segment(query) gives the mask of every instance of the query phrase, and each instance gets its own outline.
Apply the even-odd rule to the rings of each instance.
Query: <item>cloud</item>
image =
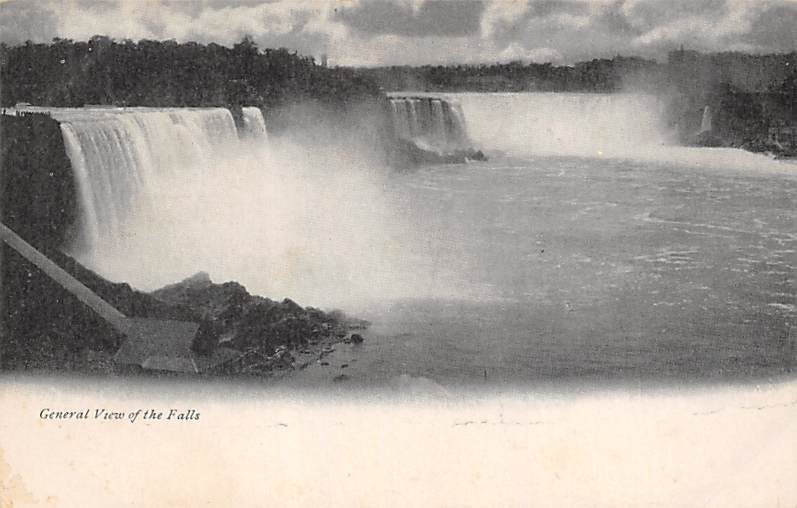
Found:
[[[415,37],[438,36],[450,36],[455,37],[472,35],[478,33],[481,16],[484,9],[483,3],[478,1],[430,0],[418,3],[406,2],[395,3],[376,0],[362,2],[352,7],[343,6],[336,8],[334,18],[349,27],[355,32],[362,34],[390,34]]]
[[[541,63],[550,62],[557,63],[562,60],[562,55],[555,49],[546,47],[538,48],[526,48],[521,45],[516,43],[512,43],[501,51],[498,55],[498,60],[506,62],[518,61],[526,63]]]
[[[232,45],[248,34],[262,47],[287,47],[316,57],[328,53],[331,62],[346,65],[474,63],[514,60],[533,61],[549,60],[564,63],[619,54],[661,58],[680,45],[705,51],[744,50],[752,52],[797,51],[797,35],[792,25],[797,16],[797,0],[359,0],[13,0],[0,2],[0,41],[17,45],[29,39],[41,43],[57,37],[85,40],[98,33],[118,39],[170,39]]]
[[[48,41],[57,35],[58,29],[58,20],[55,12],[43,5],[30,2],[6,2],[0,4],[0,41],[10,44],[21,44],[28,40],[36,42]]]
[[[618,2],[591,2],[568,0],[530,2],[523,14],[508,21],[504,20],[493,25],[491,33],[492,43],[502,50],[513,45],[518,45],[529,50],[537,48],[554,48],[564,61],[573,61],[614,55],[626,52],[629,40],[636,35],[637,31],[627,20],[620,9],[622,4]]]

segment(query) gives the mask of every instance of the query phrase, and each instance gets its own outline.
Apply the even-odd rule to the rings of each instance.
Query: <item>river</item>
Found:
[[[374,323],[363,346],[341,345],[328,366],[306,377],[312,382],[345,374],[350,384],[390,384],[436,390],[459,386],[519,386],[551,382],[612,383],[633,380],[669,383],[753,380],[786,374],[795,367],[795,265],[797,261],[797,166],[736,150],[666,146],[665,135],[656,139],[655,117],[639,101],[615,97],[461,94],[470,134],[489,151],[490,161],[429,167],[390,176],[383,193],[395,211],[422,230],[432,249],[408,249],[406,255],[426,275],[429,298],[398,298],[362,306],[359,313]],[[618,122],[626,127],[616,132],[608,130]]]
[[[444,102],[406,98],[393,106],[406,133],[434,128],[430,141],[446,138],[446,125],[457,122],[455,142],[467,137],[486,152],[490,160],[401,171],[375,167],[352,139],[342,145],[318,140],[312,145],[267,137],[259,110],[247,108],[254,132],[241,142],[227,110],[57,110],[76,172],[83,213],[83,235],[72,251],[81,261],[108,277],[149,291],[204,269],[218,282],[237,280],[253,293],[325,308],[337,307],[373,323],[362,346],[341,344],[327,365],[316,365],[292,381],[299,384],[345,381],[347,385],[403,385],[441,391],[456,386],[520,386],[543,383],[710,382],[744,381],[789,375],[795,365],[795,265],[797,261],[797,165],[737,150],[673,147],[659,98],[635,94],[448,94]]]

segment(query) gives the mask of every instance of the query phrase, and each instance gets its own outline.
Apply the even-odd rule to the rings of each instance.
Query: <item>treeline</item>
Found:
[[[386,90],[406,90],[435,92],[439,91],[458,92],[462,91],[483,92],[612,92],[621,90],[632,80],[642,80],[653,81],[659,69],[657,62],[635,57],[617,57],[613,59],[596,59],[571,66],[556,66],[550,63],[538,64],[526,64],[519,62],[473,65],[399,66],[359,69],[360,74],[375,81]]]
[[[617,57],[610,59],[595,59],[570,66],[517,62],[473,65],[421,66],[396,66],[359,69],[359,75],[375,80],[384,90],[398,91],[412,90],[416,91],[530,92],[614,92],[631,89],[652,91],[675,90],[692,95],[707,93],[719,85],[727,85],[747,93],[793,93],[797,68],[797,52],[785,54],[755,55],[733,52],[706,54],[685,50],[670,52],[666,64],[635,57]]]
[[[732,52],[711,54],[703,54],[693,51],[678,50],[670,53],[666,64],[662,64],[662,78],[658,87],[665,87],[683,110],[702,109],[706,104],[723,117],[717,127],[736,137],[751,137],[751,132],[761,132],[772,124],[797,122],[797,52],[785,54],[753,55]]]
[[[718,86],[728,86],[747,93],[793,93],[797,77],[797,53],[754,55],[736,52],[728,52],[704,54],[694,51],[681,49],[669,53],[667,63],[661,65],[667,84],[675,85],[680,91],[694,95],[710,90]]]
[[[37,105],[78,107],[88,104],[127,106],[217,106],[252,105],[271,107],[311,100],[336,108],[342,108],[347,102],[379,97],[379,88],[375,83],[350,69],[325,67],[317,64],[312,57],[302,56],[285,48],[260,50],[248,36],[230,48],[213,43],[205,45],[193,42],[116,40],[102,36],[95,36],[85,42],[57,38],[48,44],[35,44],[30,42],[17,46],[0,45],[0,100],[3,106],[11,106],[21,101]]]

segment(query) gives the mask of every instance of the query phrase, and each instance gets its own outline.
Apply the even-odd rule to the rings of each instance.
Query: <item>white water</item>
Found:
[[[355,140],[343,147],[320,142],[312,146],[267,138],[265,124],[258,108],[244,108],[244,129],[239,137],[230,112],[224,109],[101,109],[52,110],[60,121],[78,185],[81,209],[80,238],[67,249],[84,263],[112,280],[126,281],[141,289],[155,289],[204,269],[217,281],[238,280],[253,292],[277,298],[289,296],[305,304],[331,306],[408,297],[421,298],[455,297],[488,300],[501,291],[489,283],[473,282],[481,260],[489,256],[456,236],[463,224],[439,207],[451,191],[437,183],[428,203],[412,203],[414,195],[427,192],[422,180],[409,175],[399,185],[423,185],[412,194],[396,193],[396,178],[364,157]],[[731,168],[793,172],[793,166],[737,150],[682,148],[662,145],[667,139],[658,116],[659,102],[648,96],[584,96],[545,94],[463,94],[448,102],[393,98],[394,122],[411,134],[449,128],[453,120],[465,120],[478,147],[524,158],[538,154],[592,156],[581,160],[587,167],[610,157],[631,158],[647,163],[725,170]],[[430,113],[441,112],[450,118],[441,123]],[[430,114],[423,120],[420,104],[425,102]],[[537,165],[523,162],[530,172]],[[500,153],[492,158],[502,166]],[[430,207],[426,215],[414,213]],[[489,188],[479,190],[489,197]]]
[[[709,106],[705,106],[703,112],[701,120],[701,124],[699,133],[710,132],[712,129],[712,118],[710,108]]]
[[[255,294],[293,298],[305,305],[340,306],[374,322],[368,341],[335,361],[347,365],[347,375],[367,385],[383,380],[427,379],[443,385],[489,381],[511,383],[559,377],[671,377],[681,379],[780,374],[795,364],[787,329],[794,320],[794,166],[737,150],[664,146],[654,98],[634,96],[459,95],[472,136],[491,156],[489,161],[421,168],[413,172],[389,172],[359,154],[367,152],[352,138],[343,146],[315,138],[312,143],[239,137],[226,110],[135,110],[53,111],[62,124],[84,204],[87,243],[73,253],[104,276],[150,290],[205,269],[216,281],[237,280]],[[548,111],[548,131],[531,129],[545,124],[537,111]],[[401,101],[409,123],[413,110]]]
[[[479,145],[489,150],[499,150],[512,153],[598,156],[625,153],[631,147],[663,145],[670,140],[662,119],[664,105],[654,96],[635,94],[601,95],[597,94],[503,93],[499,94],[454,94],[462,105],[471,138]]]
[[[268,135],[266,125],[262,113],[258,107],[243,107],[242,110],[244,125],[243,137],[249,137],[262,140],[267,139]]]
[[[105,109],[50,110],[60,122],[79,191],[81,236],[66,249],[86,265],[112,280],[127,282],[146,291],[180,280],[200,270],[209,272],[215,281],[238,280],[254,293],[280,298],[289,296],[304,304],[332,306],[371,300],[376,297],[454,294],[460,292],[435,282],[429,272],[439,272],[420,227],[400,219],[388,209],[381,195],[385,170],[368,162],[355,142],[343,147],[321,142],[313,146],[268,139],[262,115],[257,108],[244,108],[244,125],[239,139],[230,111],[223,109]]]
[[[103,109],[74,109],[52,110],[53,116],[60,121],[67,151],[75,174],[79,198],[81,223],[79,229],[81,236],[71,248],[74,252],[91,253],[102,245],[123,245],[129,233],[126,229],[127,220],[134,216],[158,214],[158,204],[153,201],[152,188],[171,172],[179,172],[186,178],[201,179],[206,165],[219,147],[236,142],[238,135],[230,112],[225,109]]]
[[[545,156],[583,157],[593,159],[625,159],[657,165],[678,165],[704,170],[724,171],[733,170],[756,173],[794,174],[796,164],[774,160],[765,156],[731,148],[700,148],[675,145],[676,133],[667,127],[665,120],[665,101],[652,95],[633,94],[496,93],[492,94],[469,93],[445,94],[449,99],[461,104],[470,138],[475,146],[495,155],[506,155],[518,157]]]
[[[390,98],[392,112],[392,118],[395,131],[400,138],[414,141],[421,146],[428,149],[445,151],[465,148],[469,146],[468,138],[461,106],[457,101],[421,96],[414,97],[394,96]]]

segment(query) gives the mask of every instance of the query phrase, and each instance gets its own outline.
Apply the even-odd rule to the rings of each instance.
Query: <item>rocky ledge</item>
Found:
[[[360,333],[351,333],[368,328],[369,322],[349,317],[339,311],[325,312],[313,307],[303,307],[287,298],[279,302],[251,294],[241,285],[235,282],[214,284],[207,273],[201,272],[189,278],[151,293],[152,297],[169,305],[191,309],[199,318],[200,326],[191,348],[198,355],[213,356],[221,352],[226,361],[219,362],[210,372],[230,374],[270,375],[278,371],[305,367],[309,364],[308,357],[320,362],[324,356],[333,350],[333,345],[338,342],[363,342]],[[303,362],[296,362],[297,352],[302,354]]]
[[[438,151],[422,147],[414,141],[401,138],[396,141],[396,152],[394,155],[394,164],[400,167],[413,167],[421,165],[434,164],[456,164],[465,163],[469,161],[486,161],[487,159],[484,153],[480,150],[473,148],[463,148],[448,150],[442,150]]]
[[[185,280],[150,293],[135,290],[127,284],[110,282],[55,249],[45,253],[55,262],[126,316],[132,318],[145,318],[199,323],[199,329],[189,347],[196,362],[207,366],[199,371],[208,375],[248,375],[267,376],[305,366],[329,353],[338,341],[358,342],[369,323],[348,317],[340,311],[325,312],[311,307],[303,307],[289,299],[278,301],[250,294],[245,287],[235,282],[213,283],[207,273],[199,273]],[[7,299],[6,332],[1,341],[0,369],[6,370],[71,371],[100,374],[119,373],[119,363],[113,359],[128,340],[67,292],[7,247],[4,251],[5,290]],[[164,343],[164,351],[172,345]]]

